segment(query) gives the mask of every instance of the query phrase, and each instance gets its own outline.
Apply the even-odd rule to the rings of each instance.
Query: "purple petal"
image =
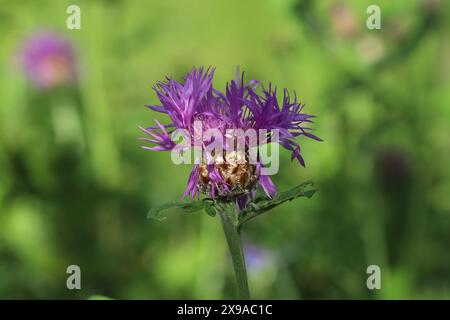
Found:
[[[198,180],[199,176],[198,165],[195,165],[189,177],[185,192],[184,193],[182,197],[182,199],[189,195],[192,198],[199,194],[198,189]]]
[[[162,106],[150,105],[144,105],[154,111],[167,114],[167,113],[166,109]]]
[[[267,196],[272,197],[276,194],[276,187],[271,180],[269,176],[265,175],[260,175],[259,179],[259,183],[262,187]]]

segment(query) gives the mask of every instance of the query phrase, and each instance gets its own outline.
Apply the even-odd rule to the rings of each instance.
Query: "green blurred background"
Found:
[[[250,77],[296,91],[306,105],[306,112],[318,115],[315,133],[325,140],[321,143],[300,139],[307,164],[306,170],[290,160],[290,153],[282,151],[280,172],[273,179],[281,191],[308,179],[314,180],[319,191],[313,198],[293,201],[248,224],[244,232],[248,258],[250,287],[254,298],[333,299],[450,298],[450,36],[450,2],[435,0],[363,1],[321,1],[291,0],[243,1],[182,1],[167,0],[55,1],[0,1],[0,298],[51,298],[84,299],[97,294],[119,299],[234,298],[233,272],[219,220],[202,213],[187,215],[174,211],[164,223],[145,219],[150,207],[181,198],[191,166],[173,166],[169,154],[140,150],[138,125],[151,126],[155,117],[167,123],[165,119],[142,105],[158,103],[151,86],[168,74],[179,79],[194,66],[216,66],[215,86],[222,88],[234,77],[237,64]],[[15,58],[23,40],[39,30],[53,30],[73,43],[80,76],[76,84],[38,91],[30,84]],[[375,2],[381,7],[382,30],[366,29],[366,8]],[[81,266],[82,290],[66,289],[66,267],[72,264]],[[382,290],[366,289],[366,267],[373,264],[381,266]],[[66,29],[66,7],[72,3],[81,7],[81,30]]]

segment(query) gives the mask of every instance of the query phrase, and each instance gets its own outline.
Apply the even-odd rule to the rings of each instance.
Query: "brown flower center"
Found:
[[[229,190],[226,195],[233,196],[249,192],[253,189],[258,178],[255,165],[248,162],[248,158],[243,152],[233,151],[228,154],[224,152],[224,156],[218,156],[214,157],[214,166],[226,184]],[[203,163],[199,165],[199,188],[202,193],[210,194],[212,185],[207,164]],[[223,186],[218,186],[223,190]]]

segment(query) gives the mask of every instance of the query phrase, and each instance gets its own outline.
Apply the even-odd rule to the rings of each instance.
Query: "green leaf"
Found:
[[[287,191],[279,193],[272,198],[264,197],[259,197],[247,204],[247,205],[236,218],[236,224],[240,225],[262,213],[263,213],[285,202],[300,197],[306,197],[310,198],[315,192],[315,190],[311,188],[314,182],[308,181]],[[168,218],[162,213],[167,210],[176,208],[180,209],[185,213],[194,213],[203,210],[210,216],[215,217],[220,210],[224,210],[224,205],[228,205],[230,204],[234,206],[234,202],[227,202],[215,201],[209,198],[206,198],[202,200],[173,201],[153,208],[148,212],[147,218],[162,221]]]
[[[163,211],[174,208],[182,209],[183,213],[193,213],[204,209],[208,215],[212,216],[216,216],[216,211],[214,207],[212,199],[207,198],[207,199],[192,201],[175,201],[160,205],[153,208],[148,212],[147,218],[156,220],[161,221],[165,220],[167,217],[162,214]]]
[[[281,192],[276,195],[272,198],[264,197],[259,197],[247,204],[245,208],[241,211],[240,218],[240,225],[257,216],[287,201],[290,201],[296,198],[301,197],[305,197],[310,198],[317,191],[314,189],[312,189],[313,183],[312,181],[307,181],[287,191]]]
[[[207,214],[212,217],[217,216],[215,215],[219,212],[214,204],[214,203],[205,202],[205,204],[204,209]]]

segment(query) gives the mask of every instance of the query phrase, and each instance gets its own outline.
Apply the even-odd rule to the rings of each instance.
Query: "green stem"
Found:
[[[244,254],[241,237],[241,229],[238,224],[238,213],[232,202],[226,206],[222,206],[223,210],[220,211],[220,215],[223,228],[225,234],[232,259],[237,283],[238,294],[238,298],[244,300],[250,299],[247,277]]]

